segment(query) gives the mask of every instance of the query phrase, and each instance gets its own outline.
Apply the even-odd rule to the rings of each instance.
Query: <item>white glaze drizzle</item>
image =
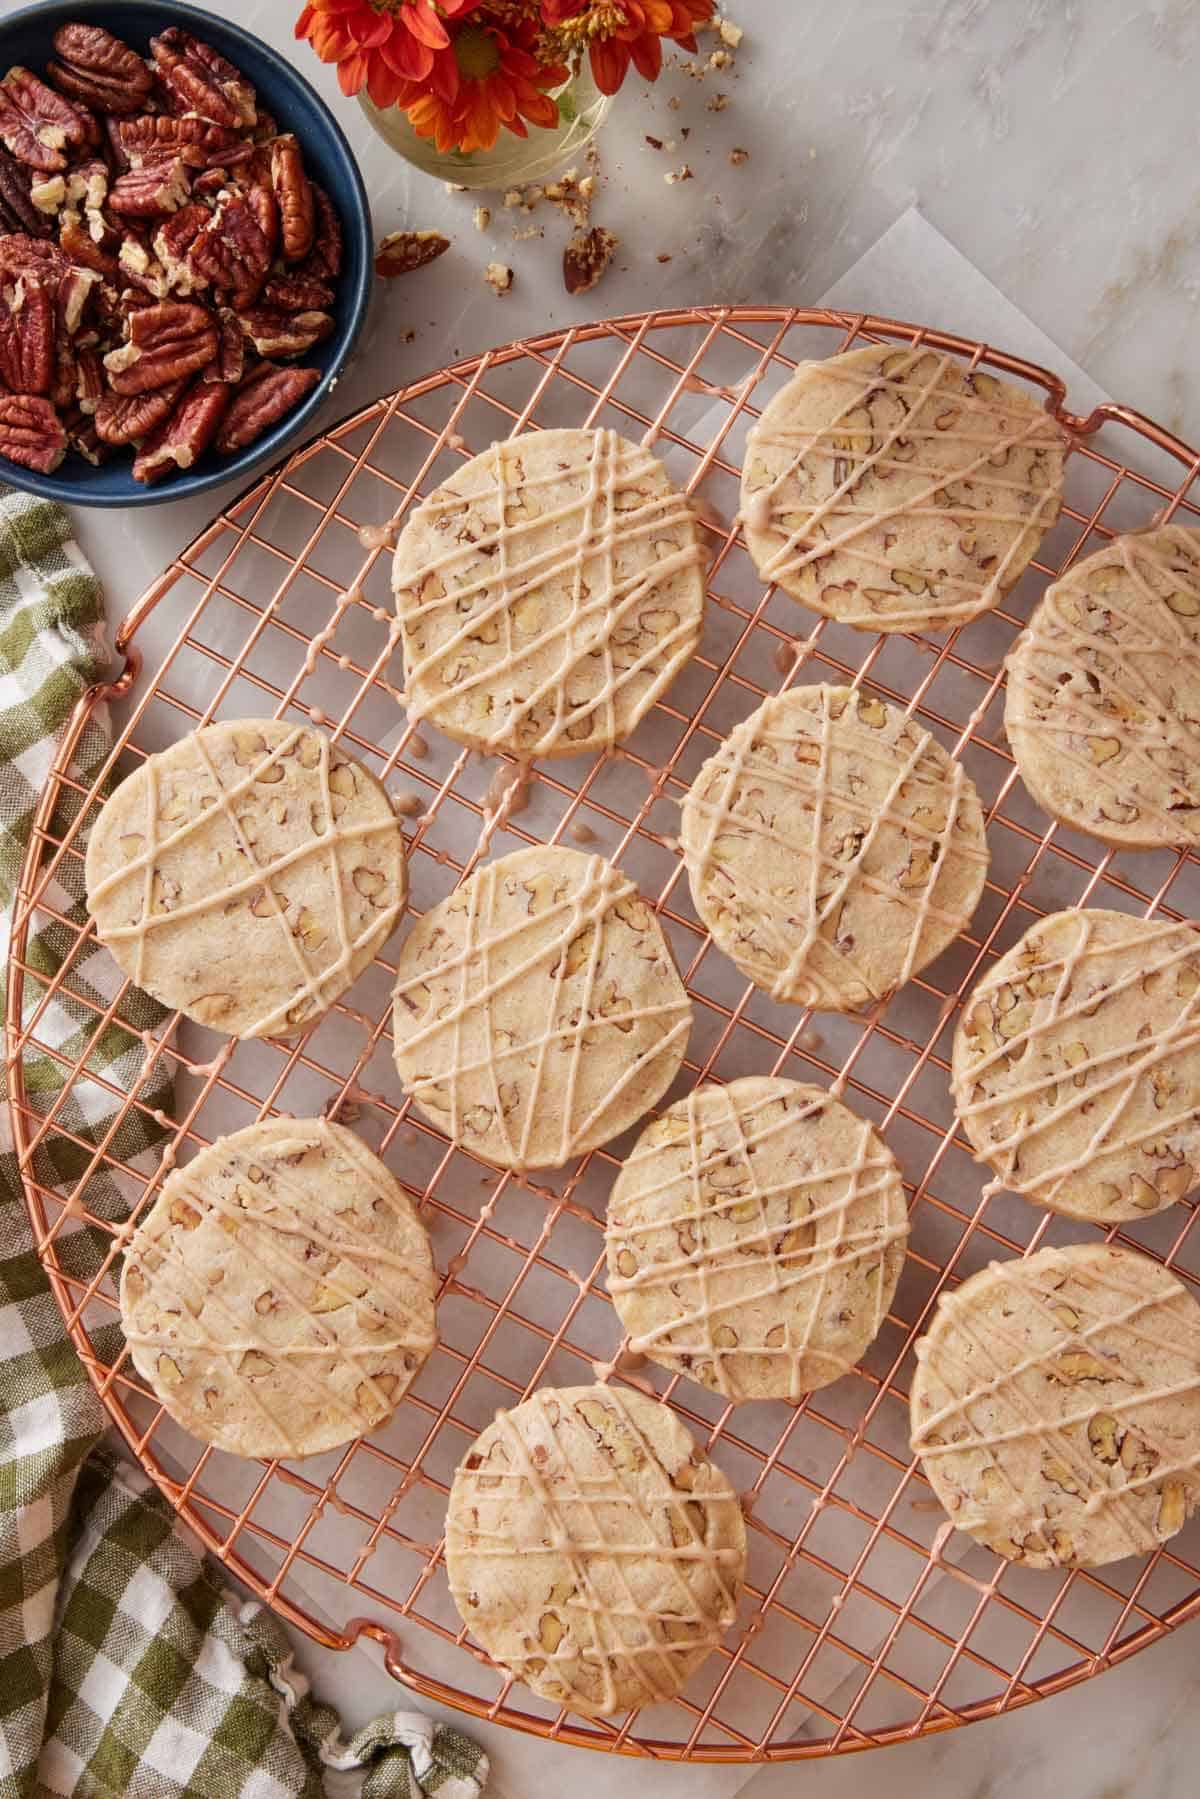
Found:
[[[1126,937],[1106,935],[1106,921],[1117,915],[1080,910],[1041,919],[977,986],[966,1005],[959,1033],[965,1052],[956,1062],[955,1088],[959,1114],[975,1145],[1005,1186],[1056,1207],[1070,1179],[1103,1163],[1114,1178],[1123,1171],[1153,1173],[1153,1162],[1138,1170],[1136,1153],[1145,1143],[1179,1137],[1179,1166],[1189,1154],[1200,1170],[1200,1109],[1193,1103],[1173,1112],[1157,1107],[1149,1127],[1121,1132],[1122,1121],[1138,1091],[1151,1082],[1156,1068],[1178,1065],[1182,1057],[1200,1049],[1200,979],[1191,994],[1170,1001],[1170,1019],[1163,1015],[1161,998],[1153,1007],[1153,1029],[1145,1039],[1134,1034],[1149,1022],[1145,984],[1195,961],[1200,976],[1200,935],[1184,924],[1128,918]],[[1056,1047],[1069,1026],[1082,1040],[1089,1016],[1127,995],[1131,1007],[1130,1034],[1111,1049],[1050,1065],[1044,1073],[1012,1079],[1012,1070],[1041,1045]],[[1033,996],[1029,1024],[989,1046],[978,1046],[977,1007],[1014,988],[1035,972],[1054,979],[1052,992]],[[1076,1114],[1097,1114],[1081,1149],[1028,1176],[1019,1171],[1020,1152],[1034,1139],[1058,1132]],[[1077,973],[1091,961],[1095,984],[1083,993],[1071,991]],[[1028,967],[1020,959],[1026,949],[1036,953]],[[1008,1128],[993,1135],[998,1114]],[[1051,945],[1071,932],[1063,950]],[[990,1075],[998,1083],[990,1094],[985,1087]]]
[[[637,1687],[639,1706],[673,1697],[694,1665],[713,1648],[734,1618],[745,1553],[731,1529],[721,1530],[721,1513],[737,1513],[737,1497],[724,1481],[713,1490],[695,1481],[684,1487],[669,1475],[621,1387],[596,1389],[596,1400],[616,1415],[617,1426],[640,1460],[632,1478],[599,1448],[604,1470],[582,1476],[559,1435],[552,1405],[565,1410],[573,1390],[538,1389],[515,1411],[500,1411],[476,1447],[498,1438],[505,1463],[490,1455],[476,1472],[470,1454],[456,1475],[453,1502],[465,1539],[458,1551],[464,1562],[493,1558],[515,1566],[550,1559],[566,1563],[571,1594],[555,1608],[567,1622],[562,1642],[549,1653],[537,1634],[544,1608],[534,1603],[522,1648],[506,1642],[503,1661],[519,1676],[527,1669],[533,1681],[549,1666],[553,1678],[585,1712],[612,1713],[621,1702],[617,1681]],[[647,1604],[630,1576],[631,1563],[650,1559],[659,1575],[656,1603]],[[507,1520],[508,1501],[520,1516],[542,1520],[539,1531],[516,1541]],[[471,1622],[470,1592],[451,1576],[451,1590],[464,1618]],[[654,1530],[653,1511],[661,1509],[669,1521],[671,1542]],[[620,1594],[616,1605],[598,1584],[601,1573],[614,1580]],[[644,1501],[638,1481],[649,1489]]]
[[[349,931],[339,847],[390,834],[396,838],[398,899],[390,909],[393,921],[405,888],[402,839],[390,807],[384,817],[355,825],[337,824],[330,778],[330,742],[319,736],[319,761],[316,769],[323,828],[267,863],[260,863],[236,806],[302,739],[313,739],[313,732],[296,726],[232,783],[223,784],[203,729],[189,739],[204,767],[214,803],[200,808],[160,840],[158,834],[158,758],[150,756],[140,770],[146,790],[145,847],[91,887],[88,899],[93,911],[126,882],[142,879],[141,915],[129,924],[106,923],[98,928],[105,944],[133,943],[133,978],[139,985],[153,987],[154,979],[147,969],[147,948],[155,933],[168,933],[190,919],[206,916],[260,888],[281,930],[283,956],[293,964],[296,985],[287,998],[240,1029],[239,1036],[258,1036],[291,1021],[291,1013],[312,1001],[312,1015],[342,991],[344,976],[364,946],[391,928],[384,910],[357,937]],[[243,877],[166,911],[153,912],[153,885],[157,862],[211,826],[220,813],[249,870]],[[331,961],[317,962],[290,927],[274,885],[284,873],[314,857],[327,857],[337,953]],[[260,729],[267,721],[248,721],[246,729]]]
[[[882,1328],[892,1284],[884,1278],[887,1249],[908,1237],[900,1180],[895,1161],[867,1121],[853,1119],[858,1145],[849,1164],[821,1163],[821,1139],[812,1130],[831,1109],[852,1117],[830,1094],[789,1082],[775,1081],[753,1102],[737,1089],[712,1085],[695,1089],[663,1116],[686,1121],[687,1140],[640,1141],[626,1161],[610,1203],[607,1230],[610,1290],[628,1322],[622,1299],[666,1288],[678,1303],[678,1311],[650,1331],[630,1336],[629,1346],[669,1365],[709,1364],[713,1372],[707,1383],[730,1398],[746,1397],[738,1375],[740,1360],[777,1359],[788,1364],[788,1398],[798,1403],[815,1363],[822,1366],[821,1385],[848,1371],[855,1359],[832,1353],[821,1335],[837,1276],[856,1270],[853,1282],[871,1306],[870,1322],[859,1332],[865,1349]],[[738,1325],[751,1305],[766,1298],[779,1343],[747,1335],[741,1323],[734,1345],[716,1340],[716,1324]],[[717,1299],[711,1288],[712,1277],[735,1272],[761,1281]],[[728,1195],[704,1189],[705,1176],[732,1163],[740,1177]],[[769,1183],[759,1173],[765,1161],[782,1155],[796,1163],[782,1180]],[[770,1219],[770,1201],[802,1199],[807,1210]],[[719,1243],[710,1243],[709,1220],[723,1220],[736,1230]],[[618,1272],[622,1250],[639,1263],[630,1277]],[[668,1235],[680,1245],[678,1255],[663,1246]],[[655,1180],[652,1172],[665,1163],[672,1171]],[[683,1147],[686,1166],[673,1168]]]
[[[1029,758],[1036,749],[1053,757],[1053,810],[1083,830],[1117,834],[1135,842],[1191,843],[1200,835],[1200,722],[1187,711],[1200,686],[1200,576],[1200,532],[1165,526],[1153,532],[1123,535],[1048,588],[1010,662],[1005,722],[1027,782],[1043,797],[1046,787]],[[1118,755],[1098,762],[1086,749],[1089,739],[1120,746]],[[1179,676],[1190,679],[1191,694],[1178,695]],[[1147,822],[1134,832],[1131,811]],[[1110,571],[1123,575],[1123,584],[1113,585]],[[1090,602],[1095,609],[1089,622],[1082,609]],[[1021,755],[1023,733],[1031,753]]]
[[[649,647],[618,670],[612,655],[614,636],[640,605],[654,608],[656,589],[673,575],[707,560],[687,498],[671,489],[640,497],[633,507],[619,508],[618,498],[649,477],[661,478],[660,463],[608,429],[594,432],[586,465],[525,478],[514,496],[508,486],[508,444],[490,451],[493,485],[488,492],[463,496],[447,483],[425,502],[419,516],[449,519],[471,506],[489,520],[481,534],[398,575],[398,603],[406,638],[406,686],[410,715],[439,720],[439,697],[510,687],[521,669],[554,645],[561,651],[557,668],[512,699],[496,728],[475,733],[490,749],[511,748],[529,756],[572,752],[576,741],[584,748],[594,735],[594,714],[603,713],[605,737],[623,736],[669,684],[691,653],[697,629],[695,612],[676,612],[676,622],[657,630]],[[522,601],[559,579],[570,588],[570,604],[549,614],[518,647],[513,614]],[[651,560],[641,573],[616,575],[616,550],[637,541],[660,542],[672,531],[683,533],[683,546]],[[555,488],[568,476],[587,472],[585,491],[529,516],[524,499]],[[416,630],[439,615],[461,620],[434,649],[422,655],[413,649]],[[532,741],[514,735],[548,698],[554,715]],[[464,654],[474,655],[480,666],[460,674],[454,669]],[[527,540],[550,534],[544,547],[516,555]],[[489,647],[480,638],[491,628],[504,636]],[[618,698],[627,691],[631,704],[619,713]],[[473,574],[484,555],[494,562]],[[435,680],[444,683],[443,696],[433,692]],[[430,584],[442,592],[424,598]]]
[[[738,858],[735,902],[752,902],[756,930],[768,954],[738,945],[734,958],[753,981],[775,997],[842,1010],[845,983],[821,970],[818,946],[854,976],[868,997],[879,997],[869,971],[848,949],[834,948],[835,926],[847,897],[854,887],[888,902],[891,918],[910,914],[909,936],[892,986],[900,985],[928,960],[927,927],[940,925],[943,938],[955,936],[970,915],[938,904],[934,897],[950,863],[974,864],[982,877],[989,860],[980,825],[978,842],[958,823],[974,790],[959,762],[944,756],[934,739],[909,720],[913,743],[906,748],[884,742],[880,732],[859,722],[853,700],[835,718],[834,709],[846,690],[818,687],[794,689],[766,701],[738,727],[700,771],[683,805],[685,850],[692,892],[702,916],[711,923],[722,901],[709,882],[723,828],[761,842],[766,872],[786,866],[801,870],[807,891],[781,900]],[[888,828],[929,852],[928,878],[912,891],[864,873],[863,863],[876,841]],[[834,788],[830,768],[835,745],[841,757],[886,768],[890,779],[882,805],[864,804],[845,782]],[[825,844],[825,813],[859,820],[860,840],[850,859],[838,859]],[[913,817],[920,796],[946,815],[937,831]],[[817,761],[801,761],[799,751],[816,742]],[[764,794],[775,798],[776,809],[767,823]],[[813,719],[811,695],[819,696],[819,714]],[[916,796],[907,810],[901,803],[902,795]],[[754,748],[762,742],[777,760]]]
[[[1019,391],[996,383],[1004,398],[986,401],[962,390],[961,383],[974,377],[953,358],[918,347],[909,352],[899,372],[864,371],[833,357],[819,365],[822,377],[846,385],[848,398],[831,419],[815,427],[777,423],[765,416],[749,434],[747,464],[757,450],[780,449],[786,458],[779,472],[743,498],[742,523],[756,535],[776,530],[776,509],[805,513],[801,526],[778,525],[783,541],[757,562],[761,575],[782,585],[809,565],[839,554],[868,571],[889,571],[903,556],[884,557],[865,548],[862,540],[886,521],[922,518],[953,521],[956,528],[973,520],[1012,526],[1010,545],[983,580],[936,570],[936,585],[944,592],[917,605],[895,604],[900,595],[889,591],[884,611],[839,599],[837,618],[865,629],[944,628],[974,616],[998,600],[1012,564],[1018,573],[1040,536],[1058,516],[1060,483],[1040,491],[996,474],[994,460],[1023,445],[1066,451],[1064,436],[1045,411],[1018,406]],[[877,391],[901,400],[898,417],[862,462],[853,461],[841,477],[836,466],[847,454],[832,438],[874,440],[878,433],[846,424],[847,418]],[[893,505],[856,505],[851,496],[864,475],[882,470],[927,477],[924,488]],[[814,507],[788,500],[783,490],[788,479],[813,457],[835,463],[832,492]],[[979,445],[962,466],[946,468],[891,454],[900,445],[923,443]],[[936,406],[1002,423],[1000,434],[922,427],[923,412]],[[980,490],[981,505],[939,503],[937,495],[960,482]],[[1017,494],[1031,509],[1003,511],[986,503],[987,494]],[[912,383],[904,377],[927,357],[933,373]],[[946,588],[962,594],[957,601],[946,596]],[[905,352],[880,353],[885,360]]]
[[[1001,1452],[1006,1444],[1034,1440],[1080,1490],[1061,1503],[1061,1526],[1070,1537],[1072,1506],[1087,1518],[1107,1510],[1127,1553],[1142,1554],[1158,1540],[1146,1511],[1133,1503],[1140,1492],[1182,1477],[1190,1490],[1189,1511],[1200,1496],[1200,1407],[1191,1423],[1195,1450],[1181,1454],[1179,1413],[1164,1433],[1153,1428],[1153,1408],[1200,1390],[1200,1314],[1171,1277],[1147,1258],[1125,1250],[1108,1251],[1103,1260],[1052,1247],[1024,1260],[997,1262],[941,1299],[934,1331],[916,1345],[918,1358],[951,1397],[913,1420],[913,1449],[924,1461],[948,1464],[945,1478],[952,1479],[955,1457],[983,1452],[1004,1489],[953,1514],[960,1529],[994,1531],[999,1524],[1024,1548],[1020,1532],[1048,1537],[1050,1558],[1070,1563],[1073,1553],[1060,1553],[1037,1507],[1040,1495],[1015,1482]],[[1148,1474],[1125,1471],[1119,1460],[1101,1464],[1087,1447],[1086,1426],[1099,1412],[1130,1421],[1157,1458]],[[1073,1410],[1064,1387],[1061,1408],[1047,1410],[1041,1395],[1054,1390],[1045,1379],[1062,1355],[1078,1353],[1081,1345],[1108,1374],[1088,1387]],[[1031,1352],[1017,1325],[1007,1329],[992,1314],[985,1325],[979,1291],[985,1283],[1006,1285],[1013,1293],[1006,1315],[1018,1320],[1028,1307],[1051,1332],[1047,1346]],[[945,1441],[944,1432],[971,1417],[984,1400],[1009,1412],[1013,1424]],[[1140,1369],[1148,1353],[1179,1368],[1179,1378],[1152,1386],[1144,1383]],[[1116,1306],[1099,1305],[1087,1317],[1088,1286],[1117,1300]],[[1132,1389],[1121,1397],[1107,1390],[1109,1377]],[[1065,1323],[1060,1315],[1064,1305],[1078,1323]]]
[[[603,1117],[629,1088],[639,1091],[690,1028],[691,1010],[654,917],[631,881],[601,857],[561,849],[540,852],[552,868],[561,867],[565,893],[542,910],[506,907],[507,922],[498,921],[501,887],[528,853],[520,852],[478,869],[451,898],[421,922],[424,930],[437,926],[443,940],[432,963],[410,962],[416,933],[405,944],[395,990],[396,1055],[406,1089],[428,1110],[432,1089],[444,1085],[449,1104],[434,1107],[439,1122],[455,1142],[464,1138],[463,1078],[482,1072],[497,1138],[486,1151],[490,1158],[516,1168],[528,1166],[532,1135],[555,1110],[559,1113],[558,1139],[550,1160],[539,1158],[538,1166],[561,1165],[587,1143]],[[612,917],[622,906],[633,909],[666,972],[677,996],[620,1012],[620,1044],[638,1024],[650,1024],[647,1042],[614,1058],[623,1064],[599,1102],[581,1115],[577,1093],[585,1038],[610,1026],[595,1004],[601,963],[614,954]],[[539,990],[545,991],[545,1021],[539,1033],[522,1041],[498,1042],[494,1006],[502,996]],[[568,1017],[562,1007],[568,948],[587,931],[584,991]],[[406,999],[434,982],[456,988],[455,997],[435,1017],[413,1016],[430,1002]],[[507,1066],[532,1051],[536,1060],[519,1099],[507,1092]],[[481,1016],[486,1044],[480,1056],[469,1056],[464,1047],[464,1023]],[[492,972],[492,959],[501,948],[520,944],[523,952],[513,967],[500,975]],[[437,1073],[415,1072],[422,1062],[434,1062]],[[632,941],[628,952],[635,969],[640,952]],[[553,1049],[557,1065],[552,1075],[547,1063]]]
[[[303,1440],[288,1432],[283,1405],[271,1404],[264,1389],[240,1378],[239,1364],[247,1353],[259,1353],[288,1368],[287,1380],[315,1407],[334,1405],[352,1427],[350,1436],[390,1411],[435,1344],[434,1330],[421,1328],[412,1311],[418,1279],[411,1255],[390,1251],[338,1209],[338,1191],[300,1182],[288,1172],[287,1156],[319,1149],[328,1157],[343,1156],[353,1164],[359,1184],[405,1228],[417,1223],[400,1205],[377,1159],[348,1131],[314,1120],[298,1124],[296,1138],[275,1139],[243,1152],[244,1131],[218,1142],[200,1167],[195,1162],[174,1172],[155,1211],[130,1242],[126,1266],[139,1272],[160,1312],[175,1295],[181,1300],[180,1323],[173,1331],[139,1330],[130,1320],[139,1302],[125,1305],[125,1334],[132,1347],[223,1360],[261,1416],[294,1454]],[[283,1343],[253,1330],[254,1316],[225,1302],[220,1283],[212,1288],[176,1240],[181,1233],[159,1219],[182,1205],[196,1212],[200,1224],[210,1214],[231,1224],[241,1259],[310,1326],[311,1341]],[[317,1313],[302,1295],[314,1280],[306,1252],[311,1244],[366,1276],[367,1288],[358,1292],[333,1270],[321,1272],[319,1281],[372,1335],[370,1342],[345,1343],[333,1328],[329,1311]],[[349,1404],[326,1377],[305,1365],[313,1359],[346,1364],[357,1389],[364,1384],[374,1402],[373,1410]],[[255,1193],[266,1173],[275,1203],[231,1202],[224,1189]],[[362,1360],[383,1360],[399,1386],[385,1392],[374,1373],[357,1365]],[[161,1259],[179,1275],[174,1294],[148,1264]],[[220,1334],[204,1332],[199,1317],[206,1312],[221,1326]],[[199,1288],[199,1316],[187,1297]],[[390,1322],[392,1335],[373,1334]],[[408,1277],[398,1282],[388,1278],[389,1271]],[[305,1243],[299,1254],[292,1246],[298,1237]]]

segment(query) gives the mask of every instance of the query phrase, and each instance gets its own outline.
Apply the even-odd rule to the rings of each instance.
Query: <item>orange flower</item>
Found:
[[[658,78],[662,64],[662,41],[665,36],[689,51],[697,50],[694,27],[712,17],[713,0],[542,0],[542,11],[551,27],[565,28],[575,41],[587,43],[592,71],[598,87],[606,94],[614,94],[624,81],[631,60],[647,81]]]
[[[558,122],[558,106],[546,91],[565,83],[570,72],[564,65],[541,63],[526,45],[534,40],[531,26],[517,22],[505,28],[489,20],[471,19],[456,28],[448,49],[437,53],[434,83],[417,80],[403,84],[398,100],[418,135],[434,139],[440,152],[456,149],[463,153],[492,148],[502,126],[521,138],[527,137],[527,122],[550,128]]]
[[[457,15],[476,0],[361,0],[308,0],[296,22],[295,37],[308,40],[322,61],[337,64],[339,83],[344,93],[351,96],[365,87],[377,106],[393,105],[405,83],[423,83],[436,74],[439,57],[451,41],[442,17]]]

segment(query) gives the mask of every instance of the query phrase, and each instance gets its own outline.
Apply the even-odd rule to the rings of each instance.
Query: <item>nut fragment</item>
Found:
[[[590,291],[599,281],[606,271],[620,242],[613,233],[600,225],[579,231],[571,238],[563,252],[563,275],[566,291],[573,295]]]
[[[1187,1516],[1186,1489],[1180,1480],[1169,1479],[1163,1483],[1161,1502],[1157,1520],[1157,1528],[1159,1535],[1165,1538],[1174,1535],[1182,1526]]]
[[[333,328],[333,319],[328,313],[321,311],[305,311],[289,314],[281,309],[257,306],[237,313],[240,329],[259,355],[265,357],[281,356],[288,357],[305,353],[330,334]]]
[[[54,229],[52,221],[35,201],[30,184],[30,171],[4,150],[0,148],[0,226],[8,233],[29,233],[36,237],[50,237]]]
[[[381,239],[376,249],[374,266],[377,274],[388,279],[412,272],[437,259],[449,248],[450,240],[436,230],[397,230]]]

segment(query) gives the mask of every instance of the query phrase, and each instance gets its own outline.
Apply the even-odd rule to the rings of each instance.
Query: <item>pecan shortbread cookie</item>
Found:
[[[400,952],[393,1013],[396,1064],[402,1083],[424,1113],[453,1139],[502,1167],[554,1167],[622,1132],[654,1104],[678,1073],[691,1023],[691,1007],[658,920],[630,881],[603,858],[560,847],[532,847],[485,865],[418,921]]]
[[[315,1455],[373,1429],[389,1416],[433,1347],[435,1336],[433,1267],[428,1237],[410,1201],[392,1174],[348,1129],[326,1121],[279,1119],[260,1122],[219,1140],[172,1174],[128,1246],[119,1290],[123,1323],[135,1365],[176,1421],[194,1435],[238,1455],[265,1457]]]
[[[1200,1504],[1200,1307],[1178,1279],[1151,1258],[1111,1245],[1094,1243],[1042,1250],[1025,1259],[993,1263],[941,1297],[928,1335],[919,1341],[911,1397],[912,1447],[952,1523],[1001,1555],[1032,1567],[1093,1566],[1151,1551],[1174,1535]]]
[[[167,1006],[239,1039],[293,1033],[321,1014],[348,988],[389,936],[403,909],[408,888],[403,833],[384,789],[364,767],[320,732],[263,718],[209,725],[145,760],[114,792],[95,821],[85,858],[88,901],[100,937],[126,975]]]
[[[782,1398],[797,1402],[805,1391],[837,1380],[855,1365],[881,1328],[902,1267],[908,1222],[897,1162],[871,1126],[822,1089],[774,1077],[753,1076],[693,1090],[644,1130],[610,1192],[606,1233],[609,1289],[632,1349],[733,1399]]]
[[[940,954],[970,920],[984,887],[988,856],[981,806],[973,784],[958,762],[913,720],[876,698],[845,687],[805,686],[766,700],[702,766],[682,807],[681,837],[695,906],[716,941],[749,979],[777,999],[833,1011],[852,1011],[892,991]]]
[[[707,558],[694,512],[652,453],[609,430],[552,429],[498,443],[460,468],[410,515],[396,548],[393,578],[406,658],[406,692],[410,715],[427,719],[452,738],[485,751],[554,758],[603,748],[628,735],[695,652],[702,623]]]
[[[1024,390],[931,349],[870,347],[800,366],[792,380],[773,398],[749,436],[742,483],[742,514],[749,551],[760,573],[815,611],[867,631],[943,630],[963,623],[992,606],[1014,585],[1059,512],[1067,436]]]
[[[724,1474],[708,1460],[666,1404],[622,1386],[542,1388],[511,1411],[501,1411],[471,1447],[454,1477],[446,1519],[446,1564],[452,1597],[474,1638],[492,1658],[541,1696],[586,1715],[603,1715],[672,1698],[733,1623],[745,1565],[746,1532],[738,1499]]]
[[[1048,589],[1009,660],[1005,728],[1023,779],[1034,799],[1053,816],[1114,846],[1200,845],[1200,531],[1173,525],[1120,537],[1079,564]]]
[[[994,1170],[999,1183],[1067,1216],[1105,1224],[1152,1214],[1183,1198],[1200,1181],[1200,934],[1190,926],[1092,908],[1051,915],[1037,922],[978,983],[963,1008],[953,1047],[953,1082],[959,1116],[977,1154]]]

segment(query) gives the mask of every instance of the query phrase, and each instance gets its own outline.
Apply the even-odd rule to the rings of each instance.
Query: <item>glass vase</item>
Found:
[[[528,137],[522,139],[502,127],[493,148],[463,154],[456,151],[440,152],[433,141],[417,135],[400,107],[378,108],[363,90],[358,100],[375,131],[391,148],[417,168],[444,181],[480,190],[503,190],[543,179],[578,157],[597,132],[608,112],[612,99],[599,91],[586,67],[553,94],[559,105],[559,122],[552,128],[528,125]]]

